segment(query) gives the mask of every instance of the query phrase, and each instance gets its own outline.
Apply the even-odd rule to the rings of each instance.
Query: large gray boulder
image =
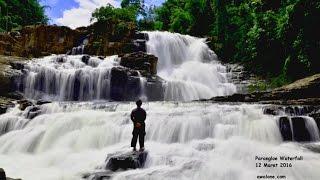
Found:
[[[0,169],[0,180],[6,180],[6,175],[5,171],[1,168]]]
[[[142,73],[141,74],[145,76],[150,75],[156,75],[157,73],[157,66],[158,58],[153,55],[145,53],[141,51],[140,52],[136,52],[123,55],[121,58],[120,65],[134,70],[138,70]]]
[[[147,97],[149,101],[159,101],[164,99],[164,85],[165,81],[158,76],[151,76],[143,77],[146,81],[143,85],[139,76],[138,70],[134,70],[126,67],[118,66],[111,69],[110,93],[110,99],[118,101],[134,101],[144,93]]]
[[[111,155],[111,156],[107,158],[107,163],[106,168],[112,171],[115,171],[120,169],[124,170],[131,169],[143,168],[145,163],[147,159],[148,153],[147,151],[140,152],[136,152],[132,151],[134,152],[130,152],[122,154]]]

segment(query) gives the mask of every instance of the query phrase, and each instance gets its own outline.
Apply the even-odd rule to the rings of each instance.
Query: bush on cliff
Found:
[[[97,21],[94,25],[95,32],[98,36],[100,34],[105,34],[111,31],[112,29],[111,33],[114,41],[122,39],[133,29],[131,28],[135,28],[136,24],[137,9],[136,8],[131,6],[126,8],[116,8],[109,4],[108,5],[97,9],[93,12],[92,16],[91,21]]]

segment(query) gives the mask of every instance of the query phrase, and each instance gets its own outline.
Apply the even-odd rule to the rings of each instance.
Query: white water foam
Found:
[[[307,176],[309,180],[317,180],[320,174],[317,170],[320,165],[320,155],[303,148],[297,143],[283,143],[277,123],[277,117],[264,115],[261,105],[222,105],[207,103],[184,103],[154,102],[143,105],[148,113],[146,124],[146,147],[149,152],[146,166],[142,169],[114,173],[113,179],[195,179],[240,180],[255,179],[257,175],[272,174],[287,175],[287,179],[294,180],[300,180]],[[8,126],[8,131],[0,137],[0,167],[4,168],[9,176],[31,180],[44,179],[48,180],[69,179],[80,179],[83,174],[94,171],[95,167],[103,166],[106,156],[110,153],[130,151],[130,144],[132,124],[129,118],[129,111],[134,108],[134,104],[96,102],[56,103],[43,105],[41,109],[44,114],[36,117],[32,120],[25,119],[22,112],[16,107],[0,117],[0,130]],[[254,158],[258,155],[267,155],[304,156],[304,161],[294,162],[293,168],[256,168]]]
[[[149,34],[149,39],[147,42],[147,52],[153,54],[159,58],[158,63],[158,74],[168,82],[165,91],[165,100],[178,100],[187,101],[206,98],[207,99],[216,96],[230,95],[236,92],[236,88],[234,84],[228,82],[227,77],[226,67],[220,64],[217,60],[217,56],[205,43],[206,39],[198,38],[186,35],[182,35],[177,33],[163,32],[156,31],[154,32],[145,32]]]
[[[111,56],[102,60],[97,57],[91,57],[86,65],[81,59],[82,55],[72,56],[53,55],[40,59],[35,59],[27,64],[25,68],[28,73],[24,82],[25,88],[24,92],[26,96],[34,99],[41,98],[46,98],[57,100],[81,100],[104,99],[108,99],[110,90],[110,77],[111,68],[119,64],[117,60],[117,56]]]
[[[227,77],[226,67],[219,63],[215,54],[206,44],[204,39],[197,38],[190,36],[166,32],[148,32],[150,40],[147,43],[148,53],[153,54],[159,58],[158,65],[158,75],[166,80],[164,95],[164,100],[173,101],[187,101],[232,94],[236,92],[236,88],[234,84],[228,82]],[[115,65],[120,65],[116,62],[117,56],[108,57],[102,60],[97,57],[91,57],[87,64],[81,60],[82,55],[70,56],[53,55],[48,57],[37,59],[28,63],[26,67],[27,73],[26,79],[24,83],[25,87],[25,94],[32,99],[47,98],[57,100],[80,100],[109,99],[110,79],[110,70]],[[146,83],[144,78],[140,78],[142,84],[144,87]]]

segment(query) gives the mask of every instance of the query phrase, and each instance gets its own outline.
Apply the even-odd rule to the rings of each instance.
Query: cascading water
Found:
[[[186,101],[206,98],[210,98],[216,96],[230,95],[236,92],[236,87],[232,83],[228,83],[227,76],[226,67],[222,65],[217,61],[217,57],[213,51],[209,49],[205,42],[205,39],[197,38],[191,36],[174,33],[164,32],[147,32],[149,37],[147,44],[147,52],[153,54],[159,58],[158,63],[158,74],[167,81],[165,92],[165,100],[181,100]]]
[[[240,180],[255,179],[256,175],[273,174],[285,174],[289,180],[301,180],[301,177],[307,177],[311,180],[317,180],[320,175],[318,168],[320,164],[320,155],[304,148],[298,143],[283,143],[275,117],[262,114],[262,105],[222,105],[207,103],[185,103],[154,102],[143,105],[148,113],[146,128],[147,133],[146,140],[146,146],[149,152],[149,156],[144,169],[115,172],[113,179],[212,179],[223,180],[227,179]],[[126,104],[122,103],[86,102],[76,103],[68,102],[57,102],[41,106],[42,114],[30,120],[24,118],[21,111],[16,107],[0,117],[1,134],[6,128],[6,133],[0,136],[0,167],[4,167],[10,176],[33,180],[42,179],[50,180],[65,179],[81,179],[82,175],[93,171],[97,167],[103,167],[106,155],[110,153],[129,151],[129,142],[131,137],[132,125],[129,118],[129,114],[135,103]],[[300,162],[293,162],[293,168],[263,169],[256,168],[254,158],[259,155],[288,156],[303,156],[304,160]],[[312,144],[316,146],[320,144],[316,143]]]
[[[279,119],[282,115],[272,116],[263,114],[264,105],[247,104],[235,105],[200,102],[178,102],[221,95],[227,95],[235,92],[235,86],[227,82],[225,67],[217,62],[215,54],[208,48],[203,39],[165,32],[148,32],[150,39],[147,44],[148,52],[159,57],[158,71],[160,76],[166,80],[165,100],[180,100],[175,102],[145,102],[143,106],[148,114],[146,122],[146,148],[149,153],[144,169],[119,171],[112,174],[112,179],[142,180],[146,179],[217,180],[254,180],[259,175],[286,175],[287,180],[319,180],[320,154],[304,146],[310,145],[319,149],[319,133],[315,119],[304,117],[306,128],[313,141],[307,144],[295,142],[285,142],[279,129]],[[29,62],[25,68],[27,74],[24,84],[24,94],[32,99],[46,98],[57,101],[39,106],[41,114],[31,119],[27,117],[30,107],[22,111],[17,106],[0,116],[0,167],[5,169],[8,176],[28,180],[80,180],[84,174],[101,170],[105,165],[105,159],[108,154],[130,151],[130,144],[132,129],[132,123],[129,116],[131,111],[136,105],[132,102],[123,103],[102,101],[82,102],[69,102],[65,100],[85,100],[108,99],[110,84],[110,70],[119,64],[115,55],[102,60],[96,57],[85,59],[81,56],[68,56],[54,55]],[[303,156],[303,161],[294,161],[291,168],[256,168],[255,156]],[[139,76],[142,90],[147,82],[145,78]]]
[[[147,45],[148,52],[158,57],[158,75],[166,80],[164,95],[164,100],[187,101],[208,98],[215,96],[229,95],[236,92],[236,86],[228,82],[226,68],[218,62],[215,54],[205,43],[205,39],[196,38],[190,36],[165,32],[148,32],[149,38]],[[109,57],[103,61],[96,57],[92,57],[84,61],[80,55],[63,56],[59,55],[53,55],[42,59],[37,59],[27,64],[27,75],[25,83],[25,92],[28,97],[33,98],[45,98],[52,97],[59,100],[80,100],[109,99],[108,95],[110,86],[108,84],[109,76],[112,66],[118,65],[115,60],[115,56]],[[141,80],[146,80],[140,77]]]
[[[140,99],[145,102],[146,101],[148,100],[146,93],[146,89],[145,89],[147,81],[146,78],[142,77],[142,76],[138,70],[138,74],[140,82],[140,95],[139,99]]]
[[[61,56],[51,55],[40,60],[38,59],[28,63],[25,68],[28,73],[24,81],[25,86],[24,88],[24,92],[27,97],[35,99],[42,98],[46,98],[58,100],[82,100],[105,99],[109,99],[110,83],[110,72],[112,67],[118,65],[117,56],[112,56],[102,60],[96,57],[92,57],[85,62],[82,59],[83,56]]]

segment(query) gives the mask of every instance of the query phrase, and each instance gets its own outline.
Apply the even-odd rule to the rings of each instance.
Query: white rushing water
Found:
[[[110,76],[111,68],[118,65],[117,56],[111,56],[102,60],[97,57],[92,57],[89,59],[87,64],[81,60],[83,55],[70,56],[60,55],[53,55],[39,59],[35,59],[27,64],[25,68],[28,72],[24,83],[25,87],[24,92],[26,96],[35,99],[42,98],[58,100],[81,100],[104,99],[109,99],[110,81]]]
[[[143,105],[148,113],[146,124],[146,148],[150,152],[144,169],[116,172],[113,179],[185,179],[252,180],[258,175],[272,174],[277,175],[286,175],[289,180],[299,180],[303,179],[316,180],[320,177],[320,172],[316,169],[320,168],[320,154],[311,152],[297,143],[283,143],[275,116],[263,115],[261,105],[222,105],[207,103],[186,103],[154,102]],[[31,120],[25,119],[22,112],[16,107],[0,117],[0,134],[7,132],[0,136],[0,167],[4,168],[9,176],[22,178],[26,180],[40,180],[80,179],[83,174],[95,171],[95,167],[102,167],[107,156],[109,153],[130,151],[130,145],[132,125],[128,115],[135,104],[95,102],[63,103],[55,103],[41,106],[43,114]],[[255,156],[271,156],[303,156],[304,160],[292,162],[293,168],[256,168]]]
[[[190,100],[233,94],[236,90],[235,86],[228,82],[226,68],[218,62],[216,56],[205,43],[205,39],[165,32],[147,32],[150,39],[147,43],[148,52],[158,56],[158,74],[166,81],[164,94],[166,102],[147,102],[143,104],[148,114],[146,122],[146,148],[149,153],[144,169],[121,171],[113,173],[112,179],[123,180],[161,180],[165,179],[192,180],[256,180],[258,175],[285,175],[287,180],[319,180],[320,154],[307,149],[304,144],[293,142],[283,142],[279,127],[279,116],[270,116],[263,114],[263,105],[245,104],[240,105],[218,104],[202,102],[191,102]],[[131,151],[130,142],[132,135],[132,123],[130,119],[130,112],[136,105],[132,102],[125,103],[101,101],[109,99],[110,81],[110,69],[119,65],[117,56],[108,57],[103,60],[93,56],[86,62],[82,62],[82,55],[53,55],[43,58],[33,60],[26,65],[27,76],[24,82],[24,94],[31,99],[45,98],[55,102],[40,106],[41,114],[31,120],[26,118],[31,107],[22,112],[17,106],[0,116],[0,167],[5,169],[7,176],[27,180],[79,180],[85,174],[101,170],[105,165],[106,155]],[[303,156],[303,161],[292,161],[292,168],[257,168],[256,163],[269,161],[256,161],[255,156]],[[305,117],[306,128],[314,142],[307,144],[320,150],[318,127],[314,119]],[[142,88],[140,96],[145,98],[147,79],[139,75]],[[78,102],[66,102],[71,100],[82,100]]]
[[[147,44],[148,53],[153,54],[159,58],[158,63],[158,75],[167,81],[165,85],[164,100],[175,101],[187,101],[232,94],[236,92],[236,88],[234,84],[228,82],[227,77],[226,67],[219,63],[215,54],[206,44],[204,39],[178,34],[166,32],[148,32],[150,38]],[[68,56],[54,55],[43,58],[37,59],[27,64],[26,68],[27,72],[27,76],[25,80],[25,94],[30,98],[36,99],[41,98],[46,98],[58,100],[86,100],[109,99],[110,85],[109,87],[110,77],[110,71],[113,66],[118,66],[119,64],[115,55],[102,60],[97,57],[91,57],[86,64],[80,55],[72,55]],[[146,85],[146,78],[141,78],[141,85]]]
[[[153,54],[159,58],[158,63],[158,74],[167,81],[165,92],[165,100],[182,100],[186,101],[206,98],[210,98],[216,96],[230,95],[236,92],[236,86],[228,82],[226,67],[220,64],[217,60],[217,56],[205,43],[206,39],[198,38],[186,35],[182,35],[177,33],[161,32],[154,31],[156,32],[147,32],[149,36],[149,40],[147,43],[147,52]]]

